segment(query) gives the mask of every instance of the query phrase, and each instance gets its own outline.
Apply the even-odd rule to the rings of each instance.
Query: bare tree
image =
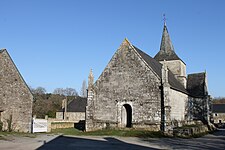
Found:
[[[72,88],[66,88],[64,91],[64,95],[67,96],[77,96],[78,94],[76,90]]]
[[[64,89],[62,88],[57,88],[53,91],[53,95],[54,94],[64,95]]]
[[[80,96],[83,97],[87,97],[87,87],[86,80],[83,80],[82,87],[81,86]]]
[[[38,95],[45,94],[46,93],[46,89],[43,87],[37,87],[36,89],[31,87],[30,88],[31,92],[34,94],[40,94]]]
[[[76,90],[72,88],[64,88],[66,89],[60,88],[56,88],[53,92],[53,94],[57,94],[67,96],[77,96],[78,94]]]

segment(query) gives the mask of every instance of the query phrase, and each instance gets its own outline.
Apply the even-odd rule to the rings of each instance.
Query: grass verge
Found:
[[[129,129],[131,130],[114,129],[106,129],[94,131],[86,132],[80,131],[74,128],[68,128],[64,129],[56,129],[51,132],[54,133],[58,134],[59,133],[64,135],[68,135],[85,136],[114,136],[131,137],[138,137],[145,138],[149,137],[156,138],[165,137],[162,132],[151,131],[141,130]]]
[[[8,137],[13,137],[17,136],[24,137],[35,138],[36,136],[36,134],[31,133],[27,133],[13,132],[4,132],[0,131],[0,140],[7,140],[10,138]]]

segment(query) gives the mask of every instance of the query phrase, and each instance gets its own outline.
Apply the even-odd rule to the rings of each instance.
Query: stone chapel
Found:
[[[197,73],[186,75],[186,64],[176,53],[170,38],[166,24],[164,24],[160,48],[158,53],[153,58],[132,44],[126,39],[122,43],[115,53],[98,79],[94,83],[94,77],[92,71],[90,73],[88,79],[88,94],[86,110],[86,123],[85,125],[86,131],[90,131],[107,128],[124,128],[128,127],[158,131],[160,130],[165,132],[176,126],[181,126],[199,120],[205,123],[209,123],[209,103],[210,97],[208,94],[206,72]]]

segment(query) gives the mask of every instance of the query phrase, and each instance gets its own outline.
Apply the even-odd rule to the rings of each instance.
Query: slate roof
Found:
[[[225,113],[225,104],[212,104],[212,112],[215,113]]]
[[[162,77],[162,72],[161,74],[162,65],[163,64],[161,64],[156,60],[151,57],[150,56],[139,49],[137,47],[133,46],[135,49],[145,61],[154,71],[161,79]],[[173,89],[180,91],[184,93],[188,94],[187,90],[184,87],[175,77],[173,73],[169,70],[168,72],[168,76],[169,80],[168,78],[169,83]]]
[[[67,105],[67,112],[85,112],[85,110],[87,103],[87,98],[79,97],[79,96],[77,97],[73,100]],[[64,109],[61,109],[63,110],[60,110],[61,113]]]
[[[206,74],[204,73],[197,73],[193,74],[189,74],[187,78],[187,90],[190,94],[191,95],[195,97],[205,97],[203,96],[207,95],[205,79],[206,78]]]
[[[155,56],[154,59],[158,60],[156,61],[160,61],[167,60],[165,61],[172,60],[180,60],[182,61],[177,55],[174,50],[174,48],[170,39],[170,38],[166,25],[164,24],[163,32],[161,41],[160,50]]]

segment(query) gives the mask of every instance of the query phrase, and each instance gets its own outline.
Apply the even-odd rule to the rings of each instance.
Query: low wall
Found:
[[[51,129],[55,129],[64,128],[74,128],[74,122],[52,122],[51,125]]]
[[[86,131],[92,131],[104,129],[115,129],[126,128],[124,127],[119,126],[117,122],[114,122],[106,120],[93,120],[92,124],[95,126],[90,128],[86,128]],[[145,123],[132,123],[131,128],[139,130],[157,131],[160,131],[160,124],[156,123],[155,124]]]
[[[132,126],[132,128],[137,129],[143,130],[154,131],[160,131],[160,124],[137,124],[133,123]]]
[[[197,126],[192,126],[194,127],[189,126],[185,127],[186,126],[182,127],[174,128],[173,130],[173,134],[174,136],[183,137],[189,137],[200,134],[205,133],[209,131],[207,126],[205,125],[201,125]]]
[[[74,128],[75,124],[75,123],[79,123],[77,122],[65,120],[61,120],[54,118],[48,118],[48,131],[46,132],[51,132],[52,129],[65,128]]]

